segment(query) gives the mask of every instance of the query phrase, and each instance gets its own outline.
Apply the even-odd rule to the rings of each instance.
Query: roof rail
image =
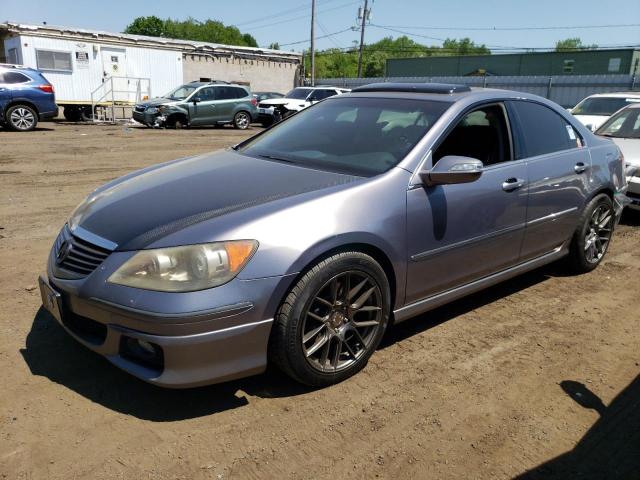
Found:
[[[364,85],[351,90],[355,93],[362,92],[409,92],[420,93],[449,94],[467,92],[471,91],[470,87],[466,85],[456,84],[430,83],[410,83],[389,82],[385,83],[376,83]]]

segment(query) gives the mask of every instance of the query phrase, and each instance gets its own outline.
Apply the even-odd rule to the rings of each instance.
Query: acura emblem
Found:
[[[64,240],[61,245],[56,255],[56,264],[60,265],[67,258],[73,247],[73,245],[69,242],[70,241]]]

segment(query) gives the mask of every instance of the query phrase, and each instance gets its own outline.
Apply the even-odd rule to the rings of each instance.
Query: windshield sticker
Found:
[[[574,129],[569,125],[566,125],[567,132],[570,139],[572,140],[576,140],[576,137]]]

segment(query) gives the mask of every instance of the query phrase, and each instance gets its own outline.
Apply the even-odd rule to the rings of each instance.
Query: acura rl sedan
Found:
[[[270,361],[297,381],[320,387],[344,380],[364,367],[389,326],[478,290],[564,257],[575,272],[589,272],[602,261],[627,196],[623,159],[614,142],[597,137],[558,105],[536,96],[497,90],[473,90],[457,84],[372,84],[319,103],[225,151],[186,158],[137,171],[96,189],[71,214],[51,249],[46,276],[39,278],[43,304],[73,338],[138,378],[165,387],[186,387],[214,383],[260,373]]]

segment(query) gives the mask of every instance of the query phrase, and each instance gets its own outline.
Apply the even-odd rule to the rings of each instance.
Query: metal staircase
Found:
[[[91,111],[93,112],[92,119],[94,123],[116,123],[129,121],[131,118],[131,110],[136,103],[151,98],[151,87],[149,78],[133,77],[124,77],[113,76],[105,78],[101,84],[91,92]]]

